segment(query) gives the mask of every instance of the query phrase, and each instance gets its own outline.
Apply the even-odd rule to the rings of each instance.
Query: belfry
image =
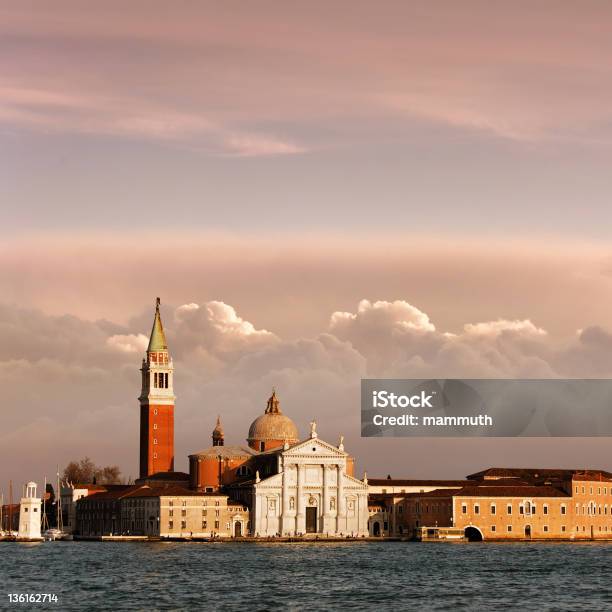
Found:
[[[154,320],[146,355],[142,362],[142,388],[140,398],[140,479],[161,472],[170,472],[174,470],[174,405],[175,397],[173,391],[173,363],[170,357],[160,314],[160,299],[157,297]]]

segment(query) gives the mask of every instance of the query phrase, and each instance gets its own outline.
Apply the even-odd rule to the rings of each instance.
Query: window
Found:
[[[29,510],[26,506],[24,509],[24,512],[28,512]]]
[[[548,530],[548,525],[544,525],[543,527],[543,531],[546,533],[547,533],[549,529]]]
[[[173,530],[173,522],[171,519],[168,524],[169,529]]]
[[[157,452],[154,452],[153,454],[153,458],[156,459],[157,459]]]
[[[548,514],[548,506],[549,505],[545,504],[543,506],[543,514],[546,515]]]
[[[173,511],[171,508],[169,511],[169,516],[172,517],[173,517]]]
[[[519,506],[519,514],[522,515],[524,514],[524,507],[521,503]]]
[[[579,493],[579,488],[577,485],[575,488],[575,492],[576,494]]]
[[[479,510],[480,510],[479,504],[475,504],[474,507],[474,512],[475,514],[479,514]]]
[[[508,525],[507,528],[507,532],[510,532],[508,533],[512,532],[512,525]]]
[[[159,444],[158,443],[157,439],[155,438],[154,437],[153,444],[155,445]]]
[[[493,503],[492,502],[490,509],[491,514],[494,515],[496,514],[496,505]]]
[[[154,416],[155,415],[158,415],[158,410],[156,407],[153,411]]]
[[[507,514],[510,515],[512,514],[512,506],[513,505],[509,504],[507,506]]]
[[[561,527],[561,532],[564,532],[562,533],[566,532],[566,527],[567,526],[563,525]]]
[[[186,507],[187,503],[187,501],[186,500],[182,500],[182,506],[185,507]]]
[[[218,517],[220,516],[220,511],[218,510],[215,511],[215,516]]]
[[[215,521],[215,529],[219,529],[219,521]]]
[[[35,514],[38,510],[38,508],[34,507],[33,510],[33,511]]]
[[[564,504],[562,504],[561,507],[561,513],[562,515],[566,515],[567,511],[566,505]]]
[[[494,532],[496,531],[496,526],[494,525],[491,526],[491,531]]]
[[[202,511],[202,516],[207,516],[207,511],[208,510],[204,509]]]
[[[462,504],[462,512],[463,514],[467,514],[467,504],[463,503],[465,504]]]
[[[184,517],[186,517],[186,509],[183,509],[181,515]]]
[[[181,523],[181,527],[182,529],[186,529],[186,521],[182,520]]]
[[[158,429],[158,427],[157,423],[154,423],[153,425],[153,429],[156,430]]]
[[[597,492],[598,495],[601,495],[601,487],[598,487]]]
[[[207,521],[203,520],[205,521],[202,521],[202,529],[207,529]]]

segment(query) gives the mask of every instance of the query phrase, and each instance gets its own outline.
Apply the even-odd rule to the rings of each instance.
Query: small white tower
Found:
[[[24,486],[24,493],[20,503],[19,526],[18,539],[41,539],[41,499],[37,497],[37,484],[33,481]]]

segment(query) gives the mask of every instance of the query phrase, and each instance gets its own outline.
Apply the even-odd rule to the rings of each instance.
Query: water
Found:
[[[165,609],[250,610],[502,610],[519,609],[556,610],[612,610],[612,544],[532,544],[364,543],[317,544],[193,543],[139,543],[57,542],[37,544],[0,543],[0,609],[113,610]],[[9,604],[7,593],[57,593],[58,604]]]

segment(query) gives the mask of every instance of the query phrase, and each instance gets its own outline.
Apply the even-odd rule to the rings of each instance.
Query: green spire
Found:
[[[147,351],[149,352],[154,351],[163,351],[168,349],[159,310],[160,304],[160,300],[159,296],[156,300],[156,305],[155,316],[152,329],[149,343]]]

